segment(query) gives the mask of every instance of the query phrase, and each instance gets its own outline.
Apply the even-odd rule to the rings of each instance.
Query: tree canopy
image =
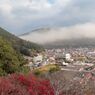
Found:
[[[21,56],[19,52],[15,51],[11,45],[11,43],[10,43],[1,37],[0,38],[0,75],[3,75],[16,72],[20,71],[20,69],[23,65],[24,64],[24,60],[22,56]]]

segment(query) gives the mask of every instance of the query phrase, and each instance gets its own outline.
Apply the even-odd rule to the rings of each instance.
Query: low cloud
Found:
[[[76,39],[87,38],[95,38],[95,23],[86,23],[84,24],[78,24],[73,26],[67,27],[53,28],[45,28],[39,29],[30,33],[29,33],[25,35],[20,36],[21,38],[29,41],[34,42],[41,44],[44,44],[53,42],[61,40],[65,41],[64,40]]]

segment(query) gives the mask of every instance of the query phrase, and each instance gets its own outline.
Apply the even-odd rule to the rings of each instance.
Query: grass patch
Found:
[[[33,72],[35,75],[39,75],[44,74],[48,72],[53,73],[51,72],[55,72],[59,70],[60,70],[59,66],[55,64],[48,64],[50,65],[43,66],[34,70]]]

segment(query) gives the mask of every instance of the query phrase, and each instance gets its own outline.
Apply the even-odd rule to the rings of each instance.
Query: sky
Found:
[[[90,23],[90,25],[94,24],[95,22],[95,0],[0,0],[0,27],[2,27],[12,33],[18,35],[23,34],[23,33],[32,31],[34,29],[46,27],[64,27],[68,28],[69,27],[73,27],[77,25],[81,25],[85,24]]]

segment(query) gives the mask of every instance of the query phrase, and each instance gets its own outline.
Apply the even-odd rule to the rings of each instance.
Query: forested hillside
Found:
[[[12,34],[1,28],[0,29],[0,73],[1,77],[3,75],[5,75],[18,72],[27,72],[28,70],[28,68],[24,67],[24,64],[26,64],[26,62],[23,57],[23,54],[26,55],[30,56],[32,51],[33,50],[37,51],[38,49],[39,51],[44,49],[40,46],[34,43],[28,42],[17,37]]]
[[[23,66],[25,63],[24,58],[22,57],[20,53],[16,51],[12,48],[11,43],[10,43],[1,37],[0,38],[0,75],[5,75],[17,72],[19,72],[25,67]]]
[[[13,48],[20,52],[22,54],[26,55],[30,55],[30,50],[39,50],[39,51],[43,50],[42,46],[41,46],[37,44],[26,41],[19,38],[10,33],[2,28],[0,28],[0,36],[8,41],[12,44]]]

